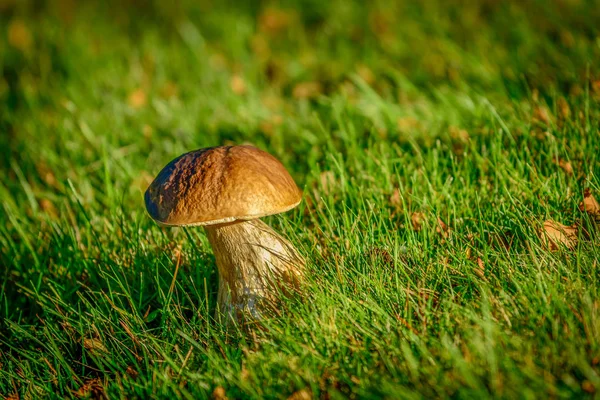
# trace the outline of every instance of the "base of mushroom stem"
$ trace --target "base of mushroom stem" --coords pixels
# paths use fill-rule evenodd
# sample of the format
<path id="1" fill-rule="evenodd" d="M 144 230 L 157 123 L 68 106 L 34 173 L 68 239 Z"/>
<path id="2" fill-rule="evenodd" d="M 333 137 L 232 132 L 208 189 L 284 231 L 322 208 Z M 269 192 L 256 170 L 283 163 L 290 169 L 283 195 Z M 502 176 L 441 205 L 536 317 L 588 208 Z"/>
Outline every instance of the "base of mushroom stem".
<path id="1" fill-rule="evenodd" d="M 229 289 L 224 285 L 219 285 L 218 306 L 216 312 L 216 318 L 219 319 L 227 325 L 237 325 L 242 327 L 259 322 L 265 319 L 276 317 L 281 315 L 282 299 L 294 295 L 299 294 L 298 285 L 291 287 L 282 287 L 272 288 L 269 294 L 260 294 L 248 292 L 238 297 L 238 301 L 233 304 Z"/>
<path id="2" fill-rule="evenodd" d="M 269 315 L 277 315 L 278 296 L 291 294 L 297 291 L 304 274 L 305 262 L 291 243 L 259 219 L 206 227 L 207 234 L 215 255 L 219 272 L 218 312 L 232 322 L 255 321 Z"/>

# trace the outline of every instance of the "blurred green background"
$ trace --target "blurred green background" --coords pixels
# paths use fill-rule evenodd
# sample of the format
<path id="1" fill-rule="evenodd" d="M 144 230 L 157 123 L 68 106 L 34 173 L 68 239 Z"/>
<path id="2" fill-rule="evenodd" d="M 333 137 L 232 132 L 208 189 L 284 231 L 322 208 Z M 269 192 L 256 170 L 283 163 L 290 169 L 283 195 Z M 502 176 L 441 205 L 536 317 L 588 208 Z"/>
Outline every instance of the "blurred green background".
<path id="1" fill-rule="evenodd" d="M 25 397 L 202 398 L 357 398 L 480 398 L 593 397 L 600 389 L 598 239 L 596 217 L 579 207 L 585 188 L 599 198 L 600 6 L 597 1 L 572 0 L 540 1 L 313 1 L 0 1 L 0 394 Z M 175 156 L 199 147 L 251 143 L 279 157 L 305 192 L 305 200 L 297 210 L 267 220 L 299 246 L 311 268 L 309 304 L 293 304 L 251 338 L 225 331 L 213 320 L 216 280 L 213 257 L 202 230 L 160 229 L 146 216 L 141 195 L 158 171 Z M 576 230 L 576 244 L 551 253 L 538 232 L 550 218 Z"/>

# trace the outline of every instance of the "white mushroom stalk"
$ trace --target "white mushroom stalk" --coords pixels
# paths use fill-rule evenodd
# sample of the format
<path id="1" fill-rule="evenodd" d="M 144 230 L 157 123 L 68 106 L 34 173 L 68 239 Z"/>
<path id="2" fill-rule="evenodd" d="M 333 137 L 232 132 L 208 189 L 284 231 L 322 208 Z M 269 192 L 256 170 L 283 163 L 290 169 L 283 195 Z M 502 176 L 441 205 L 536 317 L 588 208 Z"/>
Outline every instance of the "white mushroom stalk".
<path id="1" fill-rule="evenodd" d="M 219 273 L 218 310 L 222 316 L 226 317 L 228 322 L 235 321 L 261 320 L 267 310 L 277 304 L 277 299 L 281 292 L 288 293 L 297 289 L 304 275 L 304 261 L 291 243 L 259 219 L 254 220 L 207 226 L 205 228 L 215 256 Z"/>
<path id="2" fill-rule="evenodd" d="M 303 279 L 305 267 L 304 260 L 289 241 L 274 231 L 257 218 L 287 211 L 297 206 L 301 200 L 302 194 L 283 165 L 271 155 L 252 146 L 223 146 L 194 151 L 180 156 L 165 166 L 145 193 L 145 202 L 148 214 L 162 226 L 204 226 L 216 259 L 219 275 L 217 314 L 225 317 L 227 323 L 255 321 L 263 318 L 268 311 L 276 310 L 280 294 L 296 290 Z"/>

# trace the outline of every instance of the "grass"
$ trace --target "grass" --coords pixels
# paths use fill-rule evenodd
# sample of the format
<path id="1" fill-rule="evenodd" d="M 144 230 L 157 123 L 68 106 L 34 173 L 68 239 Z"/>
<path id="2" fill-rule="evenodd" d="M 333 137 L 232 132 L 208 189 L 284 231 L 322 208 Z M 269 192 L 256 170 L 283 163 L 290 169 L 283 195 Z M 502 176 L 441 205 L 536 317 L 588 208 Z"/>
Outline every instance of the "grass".
<path id="1" fill-rule="evenodd" d="M 592 398 L 600 392 L 600 238 L 594 216 L 579 209 L 585 188 L 600 199 L 600 10 L 593 1 L 472 2 L 431 0 L 411 3 L 316 1 L 232 4 L 179 2 L 79 4 L 65 0 L 56 2 L 6 2 L 0 5 L 0 277 L 0 394 L 12 398 L 106 397 L 111 398 L 310 398 Z M 161 229 L 144 213 L 143 190 L 166 163 L 183 152 L 202 147 L 249 142 L 272 153 L 286 165 L 306 195 L 294 211 L 265 220 L 292 241 L 308 259 L 310 272 L 305 301 L 289 299 L 277 317 L 249 336 L 227 331 L 213 319 L 217 288 L 214 258 L 202 229 Z M 550 251 L 540 232 L 547 219 L 576 227 L 576 243 Z"/>

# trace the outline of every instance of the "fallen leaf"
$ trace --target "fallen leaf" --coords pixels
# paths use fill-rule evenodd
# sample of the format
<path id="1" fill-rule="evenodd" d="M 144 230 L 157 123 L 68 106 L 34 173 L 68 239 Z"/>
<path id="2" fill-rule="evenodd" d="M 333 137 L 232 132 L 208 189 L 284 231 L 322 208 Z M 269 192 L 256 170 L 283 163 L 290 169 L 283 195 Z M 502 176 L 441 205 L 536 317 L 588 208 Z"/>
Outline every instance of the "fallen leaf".
<path id="1" fill-rule="evenodd" d="M 485 278 L 485 266 L 482 259 L 478 257 L 477 260 L 477 266 L 475 269 L 475 273 L 478 277 L 483 278 Z"/>
<path id="2" fill-rule="evenodd" d="M 458 140 L 464 143 L 466 143 L 470 140 L 470 136 L 468 132 L 464 129 L 462 129 L 455 127 L 450 127 L 449 130 L 450 136 L 454 139 Z"/>
<path id="3" fill-rule="evenodd" d="M 101 381 L 99 378 L 95 378 L 86 381 L 74 394 L 77 398 L 86 398 L 90 397 L 95 398 L 104 398 L 104 393 L 103 386 Z"/>
<path id="4" fill-rule="evenodd" d="M 557 165 L 568 175 L 573 175 L 574 171 L 571 162 L 567 161 L 563 159 L 558 159 L 556 162 Z"/>
<path id="5" fill-rule="evenodd" d="M 86 349 L 91 353 L 95 355 L 99 355 L 105 353 L 109 352 L 108 351 L 104 345 L 101 340 L 92 338 L 85 338 L 83 344 L 85 349 Z"/>
<path id="6" fill-rule="evenodd" d="M 546 125 L 550 123 L 551 119 L 548 109 L 542 106 L 539 106 L 534 109 L 534 119 L 538 121 L 542 122 Z"/>
<path id="7" fill-rule="evenodd" d="M 138 371 L 136 371 L 134 367 L 130 366 L 128 366 L 126 370 L 126 374 L 131 378 L 134 380 L 137 379 L 138 375 L 139 375 Z"/>
<path id="8" fill-rule="evenodd" d="M 231 89 L 234 93 L 238 95 L 242 95 L 246 93 L 246 84 L 243 78 L 238 75 L 233 75 L 230 80 L 229 84 Z"/>
<path id="9" fill-rule="evenodd" d="M 48 215 L 55 218 L 58 217 L 58 212 L 52 201 L 46 198 L 44 198 L 39 200 L 39 204 L 42 210 Z"/>
<path id="10" fill-rule="evenodd" d="M 147 99 L 146 92 L 141 88 L 139 88 L 130 93 L 130 94 L 128 98 L 128 102 L 130 106 L 137 109 L 141 108 L 146 105 Z"/>
<path id="11" fill-rule="evenodd" d="M 584 380 L 581 386 L 584 391 L 588 393 L 595 393 L 596 389 L 595 387 L 590 381 L 586 380 Z"/>
<path id="12" fill-rule="evenodd" d="M 307 388 L 305 388 L 295 392 L 286 399 L 290 400 L 309 400 L 313 398 L 311 390 Z"/>
<path id="13" fill-rule="evenodd" d="M 33 42 L 31 33 L 24 21 L 19 19 L 14 19 L 9 23 L 8 30 L 8 40 L 9 44 L 24 53 L 29 52 L 31 48 Z"/>
<path id="14" fill-rule="evenodd" d="M 586 188 L 584 192 L 584 199 L 579 205 L 580 210 L 586 212 L 597 219 L 600 219 L 600 204 L 595 198 L 592 194 L 590 189 Z"/>
<path id="15" fill-rule="evenodd" d="M 400 193 L 398 188 L 395 188 L 390 198 L 390 202 L 393 206 L 397 207 L 401 206 L 401 198 Z"/>
<path id="16" fill-rule="evenodd" d="M 447 224 L 446 225 L 442 219 L 438 217 L 437 220 L 438 225 L 436 228 L 436 232 L 442 236 L 445 240 L 449 235 L 449 233 L 450 229 Z"/>
<path id="17" fill-rule="evenodd" d="M 414 231 L 420 231 L 422 227 L 422 225 L 425 220 L 425 214 L 421 212 L 413 212 L 411 216 L 411 220 L 412 226 Z"/>
<path id="18" fill-rule="evenodd" d="M 314 82 L 311 81 L 307 82 L 303 82 L 296 84 L 293 90 L 292 94 L 294 98 L 301 99 L 308 99 L 313 98 L 321 94 L 322 90 L 322 85 L 318 82 Z"/>
<path id="19" fill-rule="evenodd" d="M 212 396 L 213 399 L 218 400 L 226 400 L 229 398 L 227 398 L 225 389 L 221 386 L 217 386 L 213 391 Z"/>
<path id="20" fill-rule="evenodd" d="M 566 247 L 570 249 L 574 248 L 577 243 L 577 236 L 578 230 L 577 226 L 567 226 L 552 220 L 548 220 L 543 223 L 543 228 L 540 232 L 540 237 L 545 248 L 551 251 L 557 250 L 562 246 Z"/>

